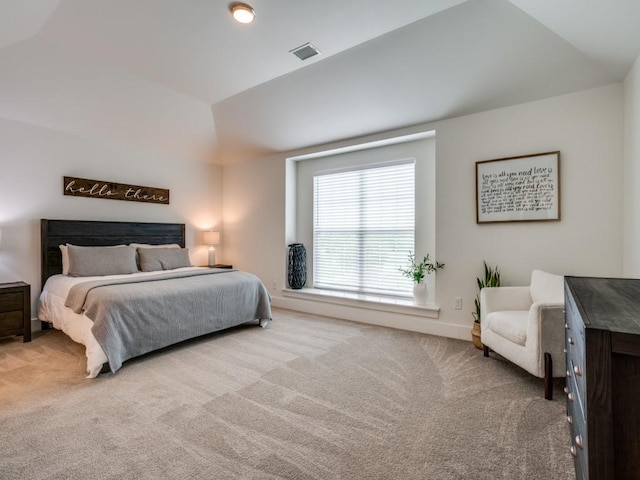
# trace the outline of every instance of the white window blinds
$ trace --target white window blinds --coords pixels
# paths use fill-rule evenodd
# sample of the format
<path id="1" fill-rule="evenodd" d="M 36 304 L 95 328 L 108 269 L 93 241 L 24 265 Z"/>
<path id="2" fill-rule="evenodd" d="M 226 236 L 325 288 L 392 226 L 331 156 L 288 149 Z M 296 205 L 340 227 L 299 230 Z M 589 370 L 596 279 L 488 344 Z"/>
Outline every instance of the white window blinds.
<path id="1" fill-rule="evenodd" d="M 394 294 L 411 293 L 412 281 L 403 277 L 399 269 L 406 264 L 409 252 L 414 250 L 415 198 L 414 159 L 344 171 L 314 175 L 313 276 L 314 287 L 373 293 Z"/>

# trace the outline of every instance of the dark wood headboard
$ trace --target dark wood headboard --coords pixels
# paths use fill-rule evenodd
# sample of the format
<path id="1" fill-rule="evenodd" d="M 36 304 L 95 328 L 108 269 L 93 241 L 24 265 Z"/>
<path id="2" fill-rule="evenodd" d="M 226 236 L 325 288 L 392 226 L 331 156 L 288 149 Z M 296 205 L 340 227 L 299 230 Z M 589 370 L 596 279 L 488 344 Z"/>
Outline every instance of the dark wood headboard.
<path id="1" fill-rule="evenodd" d="M 62 258 L 59 245 L 68 243 L 81 246 L 105 246 L 134 243 L 161 244 L 175 243 L 185 248 L 185 224 L 166 223 L 92 221 L 64 220 L 55 220 L 41 219 L 41 277 L 42 287 L 49 276 L 62 273 Z"/>

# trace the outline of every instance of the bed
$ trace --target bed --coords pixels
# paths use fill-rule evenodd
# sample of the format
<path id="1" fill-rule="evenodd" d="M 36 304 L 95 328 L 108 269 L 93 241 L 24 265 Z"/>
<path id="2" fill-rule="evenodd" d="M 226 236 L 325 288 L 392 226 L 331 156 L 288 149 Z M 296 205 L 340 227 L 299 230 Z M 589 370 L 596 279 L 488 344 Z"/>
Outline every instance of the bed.
<path id="1" fill-rule="evenodd" d="M 239 270 L 190 266 L 185 245 L 185 224 L 87 221 L 41 219 L 41 251 L 42 291 L 39 299 L 38 316 L 45 328 L 50 325 L 66 333 L 70 338 L 86 347 L 88 377 L 93 378 L 104 372 L 117 372 L 127 360 L 186 340 L 249 322 L 265 327 L 271 319 L 270 298 L 268 291 L 256 276 Z"/>

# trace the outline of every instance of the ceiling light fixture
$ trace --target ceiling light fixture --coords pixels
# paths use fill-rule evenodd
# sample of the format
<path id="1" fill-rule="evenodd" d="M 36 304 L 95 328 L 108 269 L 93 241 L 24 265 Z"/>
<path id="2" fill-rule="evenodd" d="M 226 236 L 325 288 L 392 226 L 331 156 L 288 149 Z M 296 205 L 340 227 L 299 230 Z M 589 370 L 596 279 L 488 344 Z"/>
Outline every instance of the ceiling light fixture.
<path id="1" fill-rule="evenodd" d="M 253 22 L 255 18 L 256 14 L 254 10 L 250 5 L 243 3 L 234 3 L 229 6 L 232 15 L 235 20 L 240 23 L 247 24 Z"/>

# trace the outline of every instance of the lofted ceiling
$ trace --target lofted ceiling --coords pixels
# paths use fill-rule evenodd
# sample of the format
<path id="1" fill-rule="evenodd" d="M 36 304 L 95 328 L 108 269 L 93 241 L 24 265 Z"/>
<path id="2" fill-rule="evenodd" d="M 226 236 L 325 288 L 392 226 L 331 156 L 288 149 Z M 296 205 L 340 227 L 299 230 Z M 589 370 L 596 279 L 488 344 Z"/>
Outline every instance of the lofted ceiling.
<path id="1" fill-rule="evenodd" d="M 1 0 L 0 5 L 0 117 L 83 136 L 134 145 L 185 159 L 226 163 L 558 95 L 623 80 L 640 51 L 640 2 L 635 0 L 461 0 L 250 0 L 258 15 L 253 25 L 233 23 L 226 0 Z M 302 62 L 288 51 L 309 41 L 319 48 L 322 54 Z"/>

